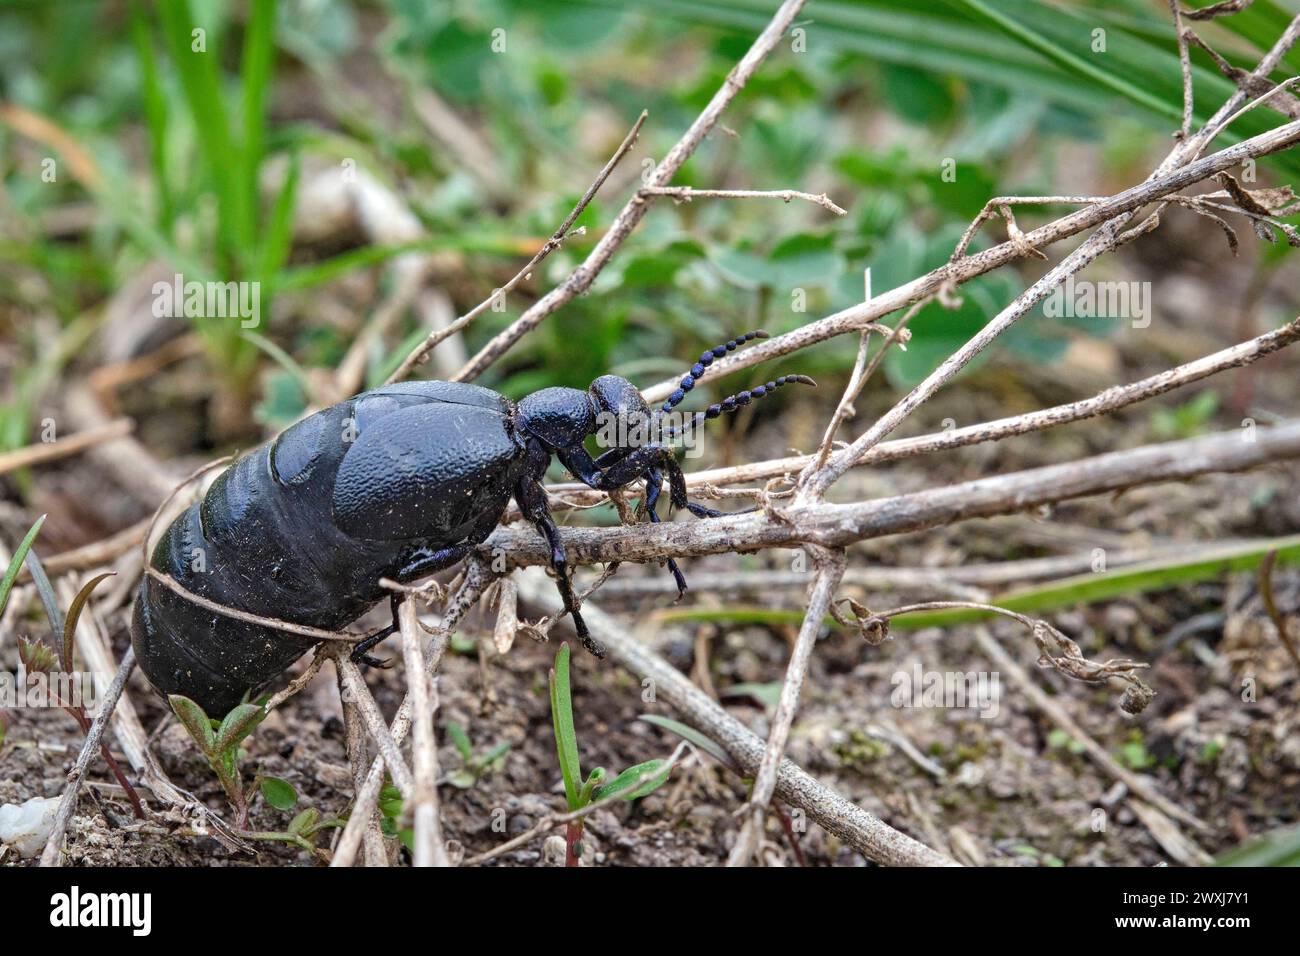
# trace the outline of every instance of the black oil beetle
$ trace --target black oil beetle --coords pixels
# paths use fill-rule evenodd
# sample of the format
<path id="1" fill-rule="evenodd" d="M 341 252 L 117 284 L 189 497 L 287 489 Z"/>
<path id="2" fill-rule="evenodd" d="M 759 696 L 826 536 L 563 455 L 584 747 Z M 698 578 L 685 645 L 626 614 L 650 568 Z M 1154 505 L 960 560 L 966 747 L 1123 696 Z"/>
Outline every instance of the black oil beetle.
<path id="1" fill-rule="evenodd" d="M 685 479 L 669 441 L 702 421 L 730 412 L 790 381 L 813 384 L 805 375 L 787 375 L 725 399 L 674 428 L 660 427 L 716 358 L 766 333 L 752 332 L 705 352 L 663 406 L 653 414 L 633 384 L 612 374 L 597 378 L 587 391 L 560 387 L 544 388 L 514 403 L 494 391 L 467 383 L 420 381 L 382 386 L 315 413 L 227 467 L 205 494 L 171 524 L 152 552 L 151 566 L 208 601 L 262 616 L 337 631 L 385 597 L 380 578 L 408 582 L 454 565 L 489 537 L 512 498 L 548 542 L 560 596 L 586 648 L 601 657 L 604 649 L 587 632 L 570 581 L 563 547 L 541 481 L 554 455 L 577 478 L 594 489 L 611 490 L 645 478 L 647 515 L 657 523 L 656 503 L 666 476 L 672 505 L 704 518 L 722 513 L 687 500 Z M 146 574 L 138 593 L 130 632 L 139 664 L 157 690 L 190 696 L 214 716 L 224 715 L 250 692 L 268 683 L 315 642 L 305 638 L 208 610 Z M 617 435 L 638 434 L 638 441 L 622 440 L 594 459 L 584 447 L 585 438 L 612 424 Z M 353 658 L 377 664 L 366 652 L 395 629 L 397 596 L 393 596 L 394 622 L 359 643 Z M 674 561 L 667 562 L 681 590 L 687 586 Z"/>

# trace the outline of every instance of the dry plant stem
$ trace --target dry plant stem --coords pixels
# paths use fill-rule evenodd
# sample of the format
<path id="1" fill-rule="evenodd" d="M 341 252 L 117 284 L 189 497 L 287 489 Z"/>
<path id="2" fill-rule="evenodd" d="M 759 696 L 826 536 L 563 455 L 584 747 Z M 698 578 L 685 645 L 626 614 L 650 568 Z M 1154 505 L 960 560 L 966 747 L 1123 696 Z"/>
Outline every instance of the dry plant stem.
<path id="1" fill-rule="evenodd" d="M 841 504 L 794 505 L 783 511 L 784 520 L 775 520 L 758 511 L 701 521 L 615 528 L 562 528 L 561 534 L 571 565 L 619 561 L 641 562 L 776 547 L 789 548 L 811 543 L 833 548 L 887 535 L 925 530 L 963 520 L 1019 512 L 1046 504 L 1166 481 L 1184 481 L 1207 473 L 1241 471 L 1269 463 L 1300 457 L 1300 420 L 1254 430 L 1254 441 L 1244 430 L 1108 453 L 1078 461 L 1017 472 L 872 501 Z M 482 554 L 505 553 L 514 566 L 547 564 L 551 552 L 534 530 L 514 526 L 497 530 L 482 547 Z"/>
<path id="2" fill-rule="evenodd" d="M 336 664 L 351 701 L 356 705 L 367 731 L 377 744 L 395 785 L 407 802 L 414 796 L 414 778 L 401 753 L 400 748 L 356 664 L 344 655 L 336 655 Z"/>
<path id="3" fill-rule="evenodd" d="M 1010 233 L 1014 229 L 1022 241 L 1022 252 L 1031 254 L 1032 246 L 1023 242 L 1023 233 L 1019 232 L 1009 208 L 1013 205 L 1089 205 L 1106 202 L 1109 197 L 1101 196 L 1000 196 L 987 201 L 982 210 L 967 228 L 959 240 L 950 261 L 956 261 L 965 257 L 971 242 L 983 224 L 999 214 L 1005 219 Z"/>
<path id="4" fill-rule="evenodd" d="M 727 863 L 731 867 L 748 866 L 763 834 L 765 808 L 772 798 L 775 787 L 777 771 L 785 751 L 813 648 L 845 569 L 845 557 L 842 551 L 810 547 L 810 554 L 816 568 L 806 612 L 790 658 L 766 746 L 745 811 L 743 824 Z"/>
<path id="5" fill-rule="evenodd" d="M 397 370 L 387 380 L 385 385 L 402 380 L 444 340 L 457 333 L 494 304 L 498 299 L 511 291 L 522 281 L 531 275 L 538 265 L 560 246 L 567 237 L 574 223 L 590 203 L 614 169 L 635 143 L 648 114 L 643 111 L 621 144 L 605 165 L 571 212 L 527 264 L 511 279 L 491 296 L 444 328 L 433 332 L 407 356 Z"/>
<path id="6" fill-rule="evenodd" d="M 647 186 L 640 190 L 640 195 L 669 197 L 681 202 L 689 202 L 697 198 L 750 199 L 772 198 L 781 200 L 788 204 L 795 198 L 815 204 L 839 216 L 847 215 L 847 211 L 833 202 L 826 193 L 816 194 L 795 190 L 745 190 L 699 189 L 681 186 L 667 186 L 655 187 Z"/>
<path id="7" fill-rule="evenodd" d="M 43 867 L 52 867 L 60 865 L 60 855 L 67 828 L 75 811 L 80 788 L 91 759 L 99 751 L 104 732 L 135 664 L 133 649 L 128 648 L 90 726 L 76 761 L 68 775 L 68 782 L 57 809 L 53 828 L 43 850 L 39 865 Z"/>
<path id="8" fill-rule="evenodd" d="M 317 648 L 310 663 L 303 673 L 289 682 L 284 688 L 277 692 L 268 699 L 263 708 L 265 713 L 269 713 L 299 693 L 313 681 L 329 656 L 321 648 Z"/>
<path id="9" fill-rule="evenodd" d="M 464 582 L 449 603 L 434 634 L 426 659 L 425 670 L 430 677 L 437 672 L 448 640 L 470 609 L 476 604 L 492 579 L 486 565 L 471 559 L 466 569 Z M 364 829 L 372 819 L 383 783 L 385 763 L 382 754 L 374 759 L 355 798 L 349 820 L 338 843 L 331 866 L 351 866 L 359 848 Z M 393 739 L 400 744 L 409 730 L 411 718 L 411 705 L 408 697 L 402 703 L 390 727 Z"/>
<path id="10" fill-rule="evenodd" d="M 354 792 L 360 792 L 365 782 L 370 762 L 370 751 L 367 745 L 367 738 L 359 710 L 344 686 L 341 670 L 336 665 L 335 670 L 336 684 L 341 703 L 345 737 L 345 745 L 353 780 Z M 389 851 L 377 817 L 372 813 L 363 828 L 364 864 L 368 867 L 383 867 L 391 865 Z M 336 831 L 337 836 L 341 839 L 343 833 Z"/>
<path id="11" fill-rule="evenodd" d="M 949 263 L 906 284 L 834 314 L 721 359 L 712 366 L 709 374 L 720 376 L 779 357 L 844 333 L 859 330 L 863 322 L 877 320 L 921 299 L 1015 261 L 1023 255 L 1023 244 L 1009 241 Z M 1276 128 L 1215 153 L 1179 169 L 1162 171 L 1159 176 L 1025 234 L 1022 243 L 1038 249 L 1125 215 L 1191 185 L 1196 184 L 1249 159 L 1277 152 L 1300 142 L 1300 120 Z M 642 391 L 645 399 L 652 404 L 666 398 L 677 386 L 676 380 L 663 381 Z M 1091 258 L 1101 253 L 1093 248 Z"/>
<path id="12" fill-rule="evenodd" d="M 592 633 L 605 644 L 611 659 L 641 679 L 651 679 L 658 699 L 672 706 L 685 721 L 718 742 L 728 752 L 746 774 L 756 773 L 766 749 L 764 742 L 723 709 L 668 662 L 637 640 L 625 625 L 590 602 L 583 605 L 583 615 Z M 954 861 L 903 834 L 821 784 L 787 759 L 778 766 L 775 793 L 782 801 L 803 809 L 809 817 L 870 859 L 883 864 L 921 866 L 954 865 Z M 553 584 L 539 571 L 517 575 L 521 598 L 546 606 L 555 599 Z"/>
<path id="13" fill-rule="evenodd" d="M 1228 369 L 1248 365 L 1300 339 L 1300 317 L 1281 327 L 1250 340 L 1127 385 L 1114 386 L 1087 399 L 970 426 L 910 438 L 881 442 L 854 463 L 856 468 L 1033 432 L 1098 416 L 1163 394 Z M 688 486 L 721 485 L 782 476 L 803 470 L 815 461 L 814 456 L 795 456 L 727 468 L 707 470 L 686 475 Z M 549 486 L 550 493 L 581 504 L 595 504 L 604 496 L 577 483 Z"/>
<path id="14" fill-rule="evenodd" d="M 1042 690 L 1029 674 L 1001 645 L 983 625 L 972 628 L 977 643 L 998 669 L 1007 673 L 1023 690 L 1032 704 L 1081 745 L 1090 758 L 1109 776 L 1124 783 L 1130 791 L 1155 806 L 1167 815 L 1197 829 L 1206 830 L 1206 824 L 1156 791 L 1147 778 L 1130 771 L 1120 765 L 1076 723 L 1059 702 Z"/>
<path id="15" fill-rule="evenodd" d="M 645 215 L 651 203 L 638 192 L 621 210 L 608 230 L 588 256 L 562 283 L 535 303 L 504 331 L 495 337 L 453 377 L 458 381 L 472 381 L 547 317 L 580 294 L 584 293 Z M 804 0 L 785 0 L 771 20 L 689 128 L 656 167 L 644 187 L 666 187 L 717 123 L 721 115 L 780 41 L 804 5 Z"/>
<path id="16" fill-rule="evenodd" d="M 206 609 L 222 615 L 275 630 L 321 641 L 328 641 L 346 644 L 358 644 L 368 635 L 345 632 L 335 632 L 250 613 L 216 602 L 191 592 L 173 578 L 150 565 L 146 564 L 144 571 L 149 576 L 188 601 Z"/>
<path id="17" fill-rule="evenodd" d="M 426 672 L 421 637 L 414 600 L 408 597 L 399 608 L 400 633 L 412 713 L 412 759 L 414 770 L 414 789 L 412 804 L 414 835 L 413 862 L 416 867 L 447 867 L 452 865 L 441 834 L 437 786 L 438 766 L 434 721 L 437 704 L 437 694 L 431 677 Z"/>
<path id="18" fill-rule="evenodd" d="M 1175 28 L 1183 85 L 1183 111 L 1180 138 L 1184 140 L 1190 135 L 1193 117 L 1194 103 L 1194 89 L 1188 45 L 1188 36 L 1184 29 L 1180 4 L 1179 0 L 1168 0 Z"/>
<path id="19" fill-rule="evenodd" d="M 52 578 L 62 574 L 107 565 L 133 548 L 139 546 L 153 519 L 144 519 L 102 540 L 56 554 L 42 561 L 47 574 Z M 24 565 L 17 580 L 21 584 L 31 581 L 30 571 Z"/>
<path id="20" fill-rule="evenodd" d="M 61 459 L 130 434 L 134 426 L 131 419 L 115 419 L 105 425 L 72 434 L 54 441 L 38 443 L 0 454 L 0 475 L 16 470 Z"/>
<path id="21" fill-rule="evenodd" d="M 983 596 L 983 588 L 1051 578 L 1089 571 L 1095 560 L 1092 554 L 1086 552 L 1042 558 L 1034 558 L 984 564 L 930 568 L 916 567 L 877 567 L 846 570 L 841 585 L 873 590 L 926 589 L 949 590 L 971 599 Z M 809 580 L 807 572 L 783 571 L 755 571 L 720 573 L 692 573 L 690 581 L 693 590 L 703 593 L 724 590 L 739 592 L 761 592 L 776 588 L 806 588 Z M 654 576 L 613 579 L 602 588 L 602 596 L 629 596 L 651 594 L 677 594 L 673 580 Z M 1167 556 L 1180 555 L 1192 559 L 1200 550 L 1180 544 L 1172 547 L 1134 549 L 1106 553 L 1107 568 L 1117 568 Z"/>
<path id="22" fill-rule="evenodd" d="M 1276 602 L 1273 588 L 1272 575 L 1277 556 L 1277 551 L 1270 551 L 1261 563 L 1258 572 L 1260 592 L 1266 612 L 1278 633 L 1279 639 L 1290 656 L 1298 671 L 1300 671 L 1300 654 L 1290 636 L 1285 618 L 1280 611 Z"/>

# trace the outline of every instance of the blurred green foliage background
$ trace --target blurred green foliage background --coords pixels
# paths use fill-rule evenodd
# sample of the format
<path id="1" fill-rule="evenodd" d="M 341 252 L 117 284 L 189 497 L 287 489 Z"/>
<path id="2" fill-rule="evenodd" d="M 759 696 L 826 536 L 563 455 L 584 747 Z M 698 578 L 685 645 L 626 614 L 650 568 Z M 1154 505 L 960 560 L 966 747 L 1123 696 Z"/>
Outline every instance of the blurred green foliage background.
<path id="1" fill-rule="evenodd" d="M 444 0 L 169 0 L 158 3 L 9 0 L 0 5 L 0 100 L 52 125 L 36 137 L 12 118 L 0 123 L 0 332 L 10 351 L 0 448 L 29 442 L 33 401 L 70 362 L 86 361 L 107 298 L 152 260 L 193 277 L 261 281 L 265 322 L 254 336 L 227 320 L 195 320 L 215 382 L 253 394 L 270 424 L 291 421 L 307 405 L 306 375 L 338 364 L 368 315 L 350 327 L 316 322 L 320 301 L 351 273 L 370 270 L 384 286 L 389 261 L 412 248 L 452 254 L 461 278 L 448 287 L 459 314 L 500 286 L 562 219 L 643 108 L 651 113 L 637 148 L 579 221 L 589 232 L 566 243 L 503 312 L 487 312 L 466 333 L 471 353 L 579 262 L 632 190 L 642 164 L 662 155 L 701 109 L 775 9 L 775 0 Z M 610 370 L 649 383 L 676 372 L 705 346 L 752 327 L 782 332 L 861 300 L 866 266 L 879 293 L 946 261 L 965 225 L 994 194 L 1117 190 L 1144 176 L 1181 116 L 1181 86 L 1172 29 L 1164 0 L 866 0 L 814 3 L 722 120 L 729 132 L 716 130 L 676 180 L 695 187 L 825 190 L 851 214 L 839 220 L 808 204 L 661 200 L 589 293 L 554 315 L 483 379 L 514 396 L 547 384 L 581 385 Z M 375 248 L 352 239 L 323 250 L 296 245 L 293 224 L 303 169 L 309 162 L 357 165 L 405 199 L 430 238 L 417 244 Z M 912 324 L 914 343 L 886 363 L 893 386 L 915 382 L 1022 290 L 1021 272 L 1004 270 L 966 285 L 955 313 L 931 304 Z M 1197 27 L 1232 63 L 1251 66 L 1297 12 L 1297 0 L 1259 0 L 1243 13 Z M 410 104 L 422 88 L 435 92 L 488 143 L 492 169 L 475 169 L 438 144 Z M 1000 356 L 1041 363 L 1060 355 L 1068 330 L 1042 317 L 1007 337 Z M 853 347 L 833 341 L 753 374 L 752 381 L 795 369 L 835 380 L 852 362 Z M 369 383 L 380 381 L 423 332 L 411 318 L 367 357 Z M 1196 50 L 1197 117 L 1206 117 L 1232 90 L 1207 57 Z M 49 235 L 48 217 L 78 203 L 91 206 L 85 229 L 70 237 Z M 1237 123 L 1224 144 L 1275 123 L 1261 109 Z M 1300 172 L 1293 152 L 1267 162 L 1284 176 Z M 40 159 L 52 155 L 61 162 L 56 182 L 42 181 Z M 206 54 L 191 50 L 195 25 L 205 30 Z M 1294 51 L 1284 70 L 1300 72 Z"/>

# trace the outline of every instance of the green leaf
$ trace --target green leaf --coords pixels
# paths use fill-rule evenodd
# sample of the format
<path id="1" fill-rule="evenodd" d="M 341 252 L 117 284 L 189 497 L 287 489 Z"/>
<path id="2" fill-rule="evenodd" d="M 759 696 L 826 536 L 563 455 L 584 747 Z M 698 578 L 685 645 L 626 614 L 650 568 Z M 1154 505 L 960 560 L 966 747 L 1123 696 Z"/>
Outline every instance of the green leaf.
<path id="1" fill-rule="evenodd" d="M 401 815 L 403 806 L 402 796 L 400 790 L 390 782 L 386 782 L 382 788 L 378 803 L 381 815 L 387 819 L 396 819 Z"/>
<path id="2" fill-rule="evenodd" d="M 595 788 L 592 794 L 593 800 L 598 801 L 617 794 L 621 799 L 631 801 L 645 796 L 662 786 L 669 778 L 671 767 L 656 773 L 665 764 L 665 760 L 655 759 L 634 766 L 625 770 L 609 783 Z"/>
<path id="3" fill-rule="evenodd" d="M 216 751 L 216 737 L 209 719 L 199 704 L 182 695 L 173 694 L 168 697 L 170 706 L 203 754 L 211 759 Z"/>
<path id="4" fill-rule="evenodd" d="M 772 711 L 777 707 L 780 697 L 782 686 L 780 682 L 762 683 L 745 682 L 734 685 L 721 692 L 723 697 L 747 697 L 755 699 L 768 711 Z"/>
<path id="5" fill-rule="evenodd" d="M 580 806 L 581 770 L 572 707 L 569 668 L 570 652 L 568 642 L 563 642 L 558 652 L 554 668 L 550 672 L 551 705 L 557 752 L 570 810 L 577 810 Z"/>
<path id="6" fill-rule="evenodd" d="M 468 764 L 472 761 L 472 745 L 463 728 L 457 723 L 449 720 L 446 726 L 446 733 L 453 743 L 464 762 Z"/>
<path id="7" fill-rule="evenodd" d="M 1221 855 L 1216 861 L 1216 866 L 1257 867 L 1291 867 L 1300 866 L 1300 827 L 1269 833 L 1261 838 L 1244 844 Z"/>
<path id="8" fill-rule="evenodd" d="M 115 576 L 116 572 L 105 572 L 91 579 L 80 589 L 70 605 L 64 625 L 60 658 L 61 666 L 65 672 L 70 673 L 74 670 L 73 663 L 75 632 L 82 611 L 96 586 L 105 579 Z"/>
<path id="9" fill-rule="evenodd" d="M 298 795 L 294 787 L 286 781 L 280 778 L 268 776 L 261 778 L 260 789 L 267 803 L 278 810 L 288 811 L 298 802 Z"/>
<path id="10" fill-rule="evenodd" d="M 28 551 L 24 560 L 40 598 L 53 633 L 61 635 L 64 631 L 64 617 L 56 593 L 34 548 Z"/>
<path id="11" fill-rule="evenodd" d="M 319 811 L 314 808 L 306 808 L 293 818 L 288 826 L 288 832 L 296 836 L 306 836 L 311 834 L 315 829 L 320 817 Z"/>
<path id="12" fill-rule="evenodd" d="M 739 772 L 739 768 L 728 752 L 717 742 L 691 727 L 671 718 L 658 715 L 641 715 L 641 720 L 669 731 L 686 740 L 701 750 L 709 754 L 726 766 Z"/>
<path id="13" fill-rule="evenodd" d="M 216 734 L 215 749 L 219 752 L 234 752 L 238 746 L 257 726 L 265 716 L 265 710 L 256 704 L 245 703 L 237 706 L 223 719 Z"/>
<path id="14" fill-rule="evenodd" d="M 20 569 L 38 534 L 47 515 L 41 515 L 33 524 L 11 558 L 10 562 L 3 579 L 0 583 L 0 615 L 6 609 L 11 591 Z"/>

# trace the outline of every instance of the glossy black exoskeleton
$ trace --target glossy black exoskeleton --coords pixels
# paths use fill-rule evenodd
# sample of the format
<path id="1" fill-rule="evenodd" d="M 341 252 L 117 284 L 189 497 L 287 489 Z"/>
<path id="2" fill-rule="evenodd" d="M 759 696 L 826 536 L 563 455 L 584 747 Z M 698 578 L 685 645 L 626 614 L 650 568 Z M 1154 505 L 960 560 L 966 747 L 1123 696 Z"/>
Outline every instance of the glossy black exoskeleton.
<path id="1" fill-rule="evenodd" d="M 153 550 L 151 564 L 190 591 L 222 606 L 323 629 L 339 630 L 386 596 L 381 577 L 408 583 L 461 561 L 491 534 L 513 496 L 522 514 L 547 539 L 560 595 L 585 646 L 600 657 L 604 651 L 588 632 L 570 583 L 564 550 L 540 481 L 554 456 L 585 485 L 608 491 L 645 478 L 647 515 L 658 522 L 655 505 L 667 476 L 672 505 L 704 518 L 722 513 L 687 500 L 685 479 L 670 444 L 660 440 L 684 429 L 652 428 L 683 398 L 715 358 L 764 333 L 756 331 L 705 352 L 663 407 L 653 414 L 633 384 L 611 374 L 596 379 L 587 391 L 555 387 L 530 394 L 516 404 L 496 392 L 472 384 L 426 381 L 392 384 L 368 391 L 308 417 L 228 467 L 201 498 L 174 521 Z M 147 575 L 137 595 L 131 636 L 140 667 L 158 690 L 192 697 L 212 716 L 224 715 L 251 691 L 269 682 L 314 643 L 311 639 L 241 620 L 197 605 Z M 729 412 L 789 381 L 812 382 L 794 374 L 737 394 L 692 416 L 688 425 Z M 622 440 L 594 459 L 583 445 L 587 437 L 612 424 Z M 354 658 L 377 664 L 365 652 L 397 629 L 395 622 L 359 644 Z M 678 567 L 668 562 L 680 590 L 686 587 Z"/>

